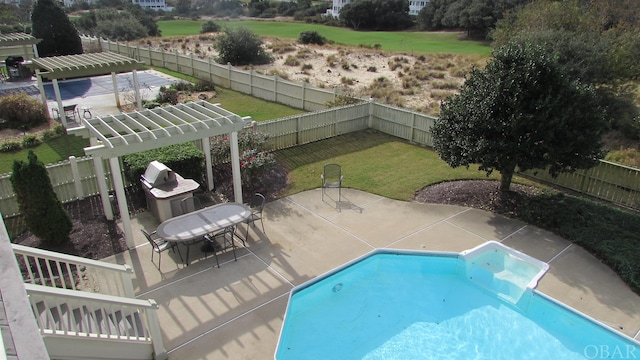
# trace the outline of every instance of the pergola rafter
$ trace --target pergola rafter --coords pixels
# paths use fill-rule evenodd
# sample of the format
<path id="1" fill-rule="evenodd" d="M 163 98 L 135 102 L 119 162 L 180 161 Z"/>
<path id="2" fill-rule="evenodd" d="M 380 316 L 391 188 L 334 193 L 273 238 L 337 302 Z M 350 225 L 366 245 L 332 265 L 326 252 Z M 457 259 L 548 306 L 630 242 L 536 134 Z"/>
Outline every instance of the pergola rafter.
<path id="1" fill-rule="evenodd" d="M 104 159 L 109 159 L 117 199 L 124 199 L 118 203 L 126 239 L 129 246 L 133 246 L 132 233 L 124 189 L 120 173 L 118 157 L 125 155 L 195 140 L 200 141 L 205 155 L 208 184 L 209 190 L 213 188 L 213 179 L 209 139 L 214 136 L 230 134 L 231 154 L 235 202 L 242 202 L 242 194 L 240 174 L 238 140 L 237 133 L 250 124 L 251 117 L 243 118 L 222 108 L 217 104 L 212 104 L 205 101 L 200 101 L 115 115 L 99 116 L 89 119 L 82 119 L 82 127 L 69 129 L 69 133 L 90 138 L 92 146 L 85 148 L 85 154 L 93 156 L 96 167 L 101 167 Z M 98 177 L 103 204 L 107 217 L 112 216 L 105 179 Z M 104 173 L 101 168 L 96 173 Z"/>

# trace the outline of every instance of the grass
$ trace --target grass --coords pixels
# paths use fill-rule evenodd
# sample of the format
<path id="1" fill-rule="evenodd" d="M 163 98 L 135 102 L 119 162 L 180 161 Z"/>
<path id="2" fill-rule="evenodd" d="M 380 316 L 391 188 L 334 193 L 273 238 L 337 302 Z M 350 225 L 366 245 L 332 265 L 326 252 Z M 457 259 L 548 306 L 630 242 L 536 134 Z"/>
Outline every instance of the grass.
<path id="1" fill-rule="evenodd" d="M 412 200 L 415 191 L 427 185 L 450 180 L 473 179 L 486 179 L 485 173 L 474 168 L 466 169 L 462 168 L 452 169 L 431 150 L 410 144 L 403 140 L 371 130 L 366 130 L 275 152 L 276 158 L 289 172 L 290 182 L 284 196 L 319 187 L 323 164 L 338 163 L 342 165 L 345 178 L 342 185 L 399 200 Z M 542 195 L 531 197 L 521 204 L 513 216 L 533 225 L 550 231 L 581 246 L 615 270 L 636 293 L 640 293 L 640 242 L 640 214 L 621 210 L 606 204 L 551 191 L 546 189 Z M 530 185 L 535 184 L 517 176 L 514 181 Z M 498 179 L 500 175 L 494 172 L 490 179 Z"/>
<path id="2" fill-rule="evenodd" d="M 316 31 L 329 40 L 344 45 L 373 47 L 379 44 L 382 51 L 403 52 L 414 54 L 448 53 L 453 54 L 476 54 L 484 56 L 488 56 L 492 50 L 487 42 L 464 40 L 458 40 L 459 33 L 445 32 L 422 32 L 404 31 L 398 32 L 366 31 L 356 31 L 346 28 L 296 22 L 240 20 L 220 20 L 216 22 L 223 27 L 235 28 L 245 27 L 258 35 L 295 40 L 302 31 Z M 163 36 L 182 36 L 199 34 L 203 20 L 171 20 L 167 21 L 158 21 L 158 26 L 162 32 Z"/>
<path id="3" fill-rule="evenodd" d="M 39 159 L 45 164 L 54 163 L 64 160 L 67 160 L 69 156 L 74 156 L 79 157 L 84 156 L 84 148 L 89 146 L 89 140 L 73 135 L 64 135 L 41 144 L 37 147 L 31 148 Z M 27 157 L 29 149 L 24 149 L 11 153 L 0 153 L 0 174 L 12 173 L 14 159 L 15 160 L 27 161 Z"/>
<path id="4" fill-rule="evenodd" d="M 241 116 L 251 116 L 253 120 L 259 122 L 305 113 L 306 111 L 253 97 L 233 90 L 223 88 L 216 86 L 216 97 L 208 100 L 213 103 L 219 103 L 224 109 Z M 177 77 L 183 80 L 194 82 L 198 82 L 198 79 L 169 70 L 162 68 L 158 68 L 154 67 L 153 69 L 164 73 L 168 75 Z"/>
<path id="5" fill-rule="evenodd" d="M 289 171 L 290 183 L 285 191 L 287 195 L 319 187 L 323 165 L 327 163 L 340 163 L 346 171 L 343 185 L 398 200 L 409 200 L 413 198 L 414 192 L 427 185 L 449 180 L 462 179 L 486 179 L 485 171 L 477 171 L 477 167 L 453 169 L 438 157 L 437 153 L 426 148 L 411 144 L 401 139 L 372 130 L 365 130 L 291 148 L 280 150 L 275 153 L 277 161 Z M 494 173 L 490 178 L 498 180 L 498 174 Z"/>

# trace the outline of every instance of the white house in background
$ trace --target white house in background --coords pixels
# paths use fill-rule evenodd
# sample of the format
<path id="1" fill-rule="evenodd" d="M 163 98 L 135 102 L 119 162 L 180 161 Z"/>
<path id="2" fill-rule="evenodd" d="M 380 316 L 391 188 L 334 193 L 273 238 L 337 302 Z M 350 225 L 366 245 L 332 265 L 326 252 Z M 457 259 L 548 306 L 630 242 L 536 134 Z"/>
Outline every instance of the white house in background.
<path id="1" fill-rule="evenodd" d="M 145 9 L 160 10 L 168 10 L 165 0 L 131 0 L 133 4 L 138 4 L 141 8 Z"/>
<path id="2" fill-rule="evenodd" d="M 354 2 L 354 0 L 333 0 L 333 4 L 331 8 L 326 11 L 325 16 L 331 16 L 335 18 L 339 17 L 340 10 L 347 4 Z M 409 0 L 409 15 L 417 16 L 420 11 L 426 4 L 430 0 Z"/>

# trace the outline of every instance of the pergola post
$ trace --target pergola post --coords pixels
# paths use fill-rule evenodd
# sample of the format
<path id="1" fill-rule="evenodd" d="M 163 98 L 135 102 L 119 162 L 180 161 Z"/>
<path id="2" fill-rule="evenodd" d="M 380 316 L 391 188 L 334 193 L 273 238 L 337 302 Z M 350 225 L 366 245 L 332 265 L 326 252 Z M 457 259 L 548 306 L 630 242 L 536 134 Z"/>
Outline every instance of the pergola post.
<path id="1" fill-rule="evenodd" d="M 116 101 L 116 105 L 119 109 L 121 107 L 118 89 L 117 83 L 117 79 L 116 72 L 112 72 L 111 74 L 112 78 L 112 82 Z"/>
<path id="2" fill-rule="evenodd" d="M 231 145 L 230 143 L 231 159 L 232 171 L 234 194 L 234 201 L 238 203 L 242 203 L 243 202 L 241 177 L 240 170 L 239 150 L 238 141 L 238 131 L 232 131 L 230 137 Z"/>
<path id="3" fill-rule="evenodd" d="M 127 203 L 123 180 L 119 163 L 119 157 L 109 158 L 113 183 L 118 205 L 126 242 L 129 249 L 133 249 L 135 246 L 132 229 Z"/>
<path id="4" fill-rule="evenodd" d="M 97 181 L 101 200 L 104 213 L 107 220 L 113 220 L 114 218 L 113 210 L 109 198 L 108 189 L 106 181 L 103 163 L 103 158 L 99 156 L 92 156 Z M 90 146 L 95 146 L 99 144 L 96 138 L 92 137 L 90 140 Z"/>
<path id="5" fill-rule="evenodd" d="M 52 78 L 52 83 L 57 102 L 59 115 L 64 128 L 67 128 L 66 113 L 65 115 L 64 107 L 62 103 L 60 91 L 58 82 L 56 78 L 54 78 L 53 80 Z"/>
<path id="6" fill-rule="evenodd" d="M 137 72 L 134 68 L 132 72 L 134 84 L 136 107 L 137 111 L 142 109 L 142 105 L 140 93 L 139 88 L 139 81 L 138 77 Z"/>
<path id="7" fill-rule="evenodd" d="M 41 103 L 45 104 L 46 105 L 47 104 L 47 100 L 41 75 L 39 69 L 36 69 L 35 72 L 38 86 L 40 93 L 40 97 Z M 48 111 L 50 111 L 49 108 Z"/>
<path id="8" fill-rule="evenodd" d="M 206 137 L 201 140 L 202 144 L 202 150 L 204 154 L 205 158 L 206 175 L 207 181 L 207 187 L 208 191 L 212 191 L 214 188 L 212 164 L 210 145 L 210 138 Z"/>

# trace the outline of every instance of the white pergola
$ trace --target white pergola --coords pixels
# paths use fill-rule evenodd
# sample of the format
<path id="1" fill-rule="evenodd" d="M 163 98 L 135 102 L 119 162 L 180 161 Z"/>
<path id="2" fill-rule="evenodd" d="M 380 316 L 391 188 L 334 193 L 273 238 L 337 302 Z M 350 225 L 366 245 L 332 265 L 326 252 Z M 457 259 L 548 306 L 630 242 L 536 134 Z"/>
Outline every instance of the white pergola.
<path id="1" fill-rule="evenodd" d="M 108 52 L 103 52 L 99 53 L 94 53 L 48 57 L 33 59 L 31 65 L 35 70 L 36 75 L 41 96 L 41 102 L 46 105 L 46 98 L 42 78 L 52 80 L 55 95 L 58 106 L 58 110 L 64 127 L 67 128 L 66 118 L 65 117 L 59 88 L 58 79 L 89 77 L 97 75 L 102 75 L 111 73 L 114 94 L 116 102 L 116 106 L 120 107 L 120 101 L 116 78 L 117 73 L 124 72 L 132 72 L 133 77 L 137 109 L 141 109 L 141 99 L 139 91 L 139 83 L 136 70 L 141 64 L 136 60 L 116 53 Z"/>
<path id="2" fill-rule="evenodd" d="M 30 58 L 30 54 L 27 47 L 30 46 L 34 56 L 34 58 L 38 58 L 38 53 L 36 45 L 42 41 L 42 39 L 38 39 L 29 34 L 23 33 L 6 33 L 4 34 L 0 34 L 0 49 L 9 48 L 15 50 L 16 47 L 22 48 L 21 53 L 9 55 L 22 55 L 26 58 Z M 4 52 L 2 52 L 2 56 L 6 56 Z"/>
<path id="3" fill-rule="evenodd" d="M 128 247 L 134 247 L 133 236 L 124 187 L 119 158 L 124 155 L 190 141 L 200 141 L 205 156 L 208 191 L 213 189 L 213 177 L 209 139 L 213 136 L 229 134 L 234 193 L 234 201 L 242 203 L 242 195 L 238 141 L 238 132 L 251 124 L 251 117 L 241 117 L 220 107 L 220 104 L 212 104 L 205 101 L 198 101 L 171 106 L 106 116 L 82 119 L 82 126 L 68 130 L 69 133 L 89 138 L 91 146 L 84 149 L 86 155 L 92 155 L 104 211 L 108 219 L 114 219 L 111 207 L 103 163 L 103 159 L 108 159 L 111 170 L 112 180 Z"/>

